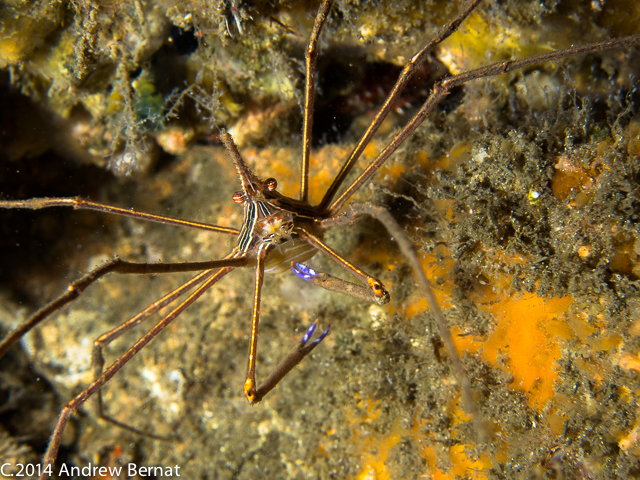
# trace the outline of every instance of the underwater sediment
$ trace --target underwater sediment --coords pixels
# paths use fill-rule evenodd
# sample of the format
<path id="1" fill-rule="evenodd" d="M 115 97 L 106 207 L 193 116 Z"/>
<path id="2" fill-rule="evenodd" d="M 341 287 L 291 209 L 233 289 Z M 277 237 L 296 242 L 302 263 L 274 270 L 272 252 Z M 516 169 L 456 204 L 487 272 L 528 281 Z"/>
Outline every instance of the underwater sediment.
<path id="1" fill-rule="evenodd" d="M 250 408 L 243 394 L 254 275 L 249 269 L 228 275 L 126 366 L 103 390 L 108 413 L 129 425 L 178 439 L 160 442 L 97 420 L 90 401 L 68 429 L 58 463 L 181 466 L 181 475 L 193 478 L 412 478 L 633 477 L 638 475 L 638 372 L 640 368 L 638 201 L 640 132 L 635 85 L 640 62 L 637 49 L 581 57 L 463 86 L 410 138 L 358 196 L 387 205 L 418 247 L 459 349 L 492 441 L 479 446 L 434 322 L 396 245 L 373 219 L 330 233 L 326 241 L 389 288 L 393 302 L 381 308 L 317 289 L 288 273 L 265 279 L 257 376 L 264 377 L 295 344 L 315 317 L 332 325 L 332 334 L 259 405 Z M 259 177 L 274 176 L 285 194 L 297 194 L 303 53 L 316 10 L 302 2 L 289 4 L 123 2 L 3 6 L 4 31 L 0 45 L 7 103 L 17 107 L 3 113 L 2 198 L 82 195 L 106 203 L 238 228 L 243 212 L 230 198 L 239 187 L 231 161 L 215 137 L 219 126 L 230 130 Z M 408 2 L 385 7 L 346 2 L 335 6 L 320 49 L 311 198 L 318 201 L 405 61 L 461 7 Z M 65 288 L 67 283 L 115 254 L 132 261 L 195 261 L 222 257 L 234 246 L 232 238 L 87 213 L 2 211 L 2 325 L 7 328 Z M 91 380 L 91 344 L 96 337 L 126 320 L 189 276 L 110 276 L 87 290 L 77 301 L 35 331 L 1 364 L 3 442 L 32 462 L 40 458 L 61 406 Z M 495 61 L 637 32 L 638 7 L 571 2 L 543 7 L 514 2 L 499 7 L 483 6 L 430 59 L 424 84 L 413 84 L 366 153 L 365 165 L 426 96 L 429 76 L 459 71 Z M 115 358 L 142 334 L 139 330 L 108 348 L 106 360 Z M 312 261 L 314 268 L 340 274 L 336 267 L 318 254 Z"/>

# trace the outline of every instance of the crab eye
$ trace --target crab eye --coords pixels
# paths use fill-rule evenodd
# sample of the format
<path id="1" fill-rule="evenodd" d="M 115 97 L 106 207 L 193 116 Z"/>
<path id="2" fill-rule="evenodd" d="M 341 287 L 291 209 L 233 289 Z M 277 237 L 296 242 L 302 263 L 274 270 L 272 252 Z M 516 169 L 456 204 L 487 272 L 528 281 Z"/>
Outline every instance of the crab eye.
<path id="1" fill-rule="evenodd" d="M 240 204 L 244 202 L 244 193 L 240 191 L 236 192 L 235 192 L 232 197 L 234 202 Z"/>
<path id="2" fill-rule="evenodd" d="M 277 182 L 275 178 L 268 178 L 264 183 L 266 187 L 269 191 L 271 191 L 275 190 L 277 186 Z"/>

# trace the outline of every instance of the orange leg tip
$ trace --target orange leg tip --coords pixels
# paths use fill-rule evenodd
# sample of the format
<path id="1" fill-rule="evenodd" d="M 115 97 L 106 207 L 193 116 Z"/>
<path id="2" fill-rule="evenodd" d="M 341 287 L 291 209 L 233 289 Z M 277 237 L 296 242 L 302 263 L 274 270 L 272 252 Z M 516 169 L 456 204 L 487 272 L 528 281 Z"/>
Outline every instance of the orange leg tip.
<path id="1" fill-rule="evenodd" d="M 255 399 L 256 393 L 256 389 L 255 382 L 253 379 L 249 378 L 245 381 L 244 390 L 245 394 L 248 399 L 252 404 Z"/>

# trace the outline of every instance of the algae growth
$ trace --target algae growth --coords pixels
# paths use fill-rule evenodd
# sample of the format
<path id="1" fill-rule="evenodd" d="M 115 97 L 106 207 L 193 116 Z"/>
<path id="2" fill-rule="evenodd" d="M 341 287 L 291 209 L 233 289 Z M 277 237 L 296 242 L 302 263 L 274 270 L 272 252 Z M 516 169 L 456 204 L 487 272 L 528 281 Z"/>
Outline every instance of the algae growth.
<path id="1" fill-rule="evenodd" d="M 611 51 L 468 85 L 451 95 L 359 195 L 388 206 L 419 248 L 459 347 L 481 411 L 493 438 L 479 446 L 436 329 L 404 260 L 376 221 L 364 220 L 327 236 L 327 242 L 387 285 L 393 297 L 390 306 L 374 307 L 313 288 L 289 273 L 265 279 L 257 377 L 264 378 L 316 318 L 332 324 L 332 334 L 258 406 L 250 407 L 242 394 L 252 298 L 252 271 L 233 271 L 151 343 L 106 386 L 103 393 L 109 414 L 136 428 L 175 438 L 160 442 L 97 420 L 90 401 L 68 427 L 58 464 L 181 466 L 181 476 L 192 478 L 404 478 L 638 477 L 638 414 L 639 328 L 638 310 L 638 98 L 631 77 L 638 74 L 638 51 Z M 284 193 L 296 195 L 303 49 L 316 11 L 303 2 L 281 5 L 272 2 L 78 3 L 4 4 L 2 52 L 6 104 L 17 106 L 3 113 L 1 192 L 5 198 L 82 195 L 106 203 L 237 227 L 243 212 L 230 200 L 238 185 L 229 157 L 216 142 L 217 127 L 228 127 L 261 177 L 275 176 Z M 193 261 L 221 257 L 233 247 L 231 238 L 79 212 L 2 212 L 3 327 L 7 328 L 65 288 L 69 281 L 115 254 L 134 261 Z M 409 2 L 383 6 L 345 2 L 335 6 L 321 45 L 312 192 L 317 201 L 403 63 L 460 7 Z M 32 334 L 1 363 L 3 445 L 29 459 L 40 458 L 61 406 L 91 380 L 91 342 L 189 277 L 107 277 Z M 483 6 L 436 53 L 422 77 L 453 72 L 499 60 L 637 32 L 639 11 L 616 2 L 536 4 L 512 2 L 502 6 Z M 411 86 L 382 134 L 393 132 L 426 96 L 428 82 Z M 141 329 L 108 348 L 107 359 L 114 359 L 141 335 Z M 366 149 L 367 163 L 385 144 L 382 138 Z M 337 271 L 318 254 L 313 268 Z"/>

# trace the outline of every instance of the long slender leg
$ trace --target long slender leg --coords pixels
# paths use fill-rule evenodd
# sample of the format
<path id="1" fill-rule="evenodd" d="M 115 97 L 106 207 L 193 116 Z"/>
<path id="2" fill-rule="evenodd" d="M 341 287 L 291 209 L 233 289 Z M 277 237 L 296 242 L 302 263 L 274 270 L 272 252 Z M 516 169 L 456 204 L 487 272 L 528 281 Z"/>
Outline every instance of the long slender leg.
<path id="1" fill-rule="evenodd" d="M 29 331 L 53 313 L 80 296 L 86 288 L 99 279 L 109 273 L 132 274 L 152 274 L 186 272 L 206 270 L 224 267 L 239 267 L 249 265 L 253 260 L 246 257 L 231 258 L 230 256 L 225 259 L 205 262 L 153 264 L 126 262 L 117 257 L 94 269 L 69 285 L 66 291 L 36 312 L 24 322 L 9 333 L 0 343 L 0 358 L 5 354 L 7 350 Z"/>
<path id="2" fill-rule="evenodd" d="M 378 297 L 371 288 L 365 287 L 339 278 L 323 272 L 319 272 L 303 264 L 292 262 L 293 264 L 291 268 L 296 275 L 306 281 L 314 285 L 327 290 L 340 293 L 373 303 L 381 306 L 388 302 L 389 297 Z"/>
<path id="3" fill-rule="evenodd" d="M 261 293 L 264 276 L 265 263 L 268 250 L 271 246 L 268 244 L 262 244 L 259 248 L 257 258 L 257 263 L 255 273 L 255 283 L 254 300 L 252 316 L 252 325 L 246 378 L 244 386 L 244 392 L 249 401 L 253 405 L 256 401 L 256 382 L 255 377 L 258 333 Z"/>
<path id="4" fill-rule="evenodd" d="M 302 228 L 298 229 L 301 238 L 303 238 L 313 246 L 323 252 L 347 270 L 367 284 L 376 299 L 376 303 L 383 305 L 389 301 L 389 294 L 379 280 L 369 275 L 354 265 L 349 262 L 325 244 L 317 237 Z"/>
<path id="5" fill-rule="evenodd" d="M 266 394 L 274 388 L 285 375 L 289 372 L 325 338 L 329 331 L 328 327 L 312 344 L 306 345 L 316 329 L 317 321 L 311 326 L 301 341 L 296 347 L 257 388 L 256 377 L 257 344 L 259 333 L 259 320 L 261 296 L 267 252 L 274 246 L 264 243 L 258 247 L 257 261 L 255 275 L 255 285 L 251 335 L 246 378 L 244 388 L 245 394 L 251 405 L 254 405 L 262 400 Z"/>
<path id="6" fill-rule="evenodd" d="M 265 395 L 270 391 L 297 365 L 326 337 L 330 330 L 330 326 L 315 340 L 310 344 L 306 345 L 313 335 L 317 327 L 317 319 L 309 328 L 300 342 L 292 351 L 260 385 L 256 390 L 252 404 L 260 402 Z"/>
<path id="7" fill-rule="evenodd" d="M 181 313 L 201 296 L 225 274 L 231 271 L 230 267 L 219 270 L 222 275 L 216 275 L 207 281 L 142 337 L 124 354 L 120 357 L 97 379 L 88 387 L 73 399 L 63 408 L 51 438 L 43 460 L 43 473 L 38 480 L 46 480 L 52 467 L 46 468 L 53 464 L 58 452 L 63 431 L 71 415 L 76 412 L 79 407 L 109 380 L 135 355 L 151 340 Z"/>
<path id="8" fill-rule="evenodd" d="M 628 47 L 640 43 L 640 34 L 609 41 L 568 48 L 517 60 L 500 62 L 476 69 L 443 79 L 434 86 L 432 92 L 416 115 L 393 139 L 378 156 L 346 190 L 334 202 L 327 211 L 328 216 L 335 216 L 345 203 L 377 170 L 415 130 L 432 110 L 449 92 L 454 86 L 461 85 L 473 80 L 485 77 L 494 76 L 531 66 L 559 60 L 566 57 L 595 52 L 620 47 Z"/>
<path id="9" fill-rule="evenodd" d="M 454 33 L 462 22 L 477 6 L 481 0 L 471 0 L 452 22 L 440 29 L 434 38 L 424 45 L 420 51 L 413 56 L 405 66 L 394 86 L 380 110 L 375 116 L 367 130 L 348 158 L 320 203 L 317 207 L 320 212 L 325 210 L 368 144 L 399 98 L 408 82 L 433 48 Z"/>
<path id="10" fill-rule="evenodd" d="M 315 90 L 316 61 L 318 53 L 317 48 L 318 39 L 331 7 L 332 0 L 324 0 L 318 10 L 313 29 L 308 45 L 305 52 L 306 63 L 305 86 L 304 121 L 303 130 L 303 148 L 301 170 L 300 201 L 308 202 L 309 189 L 308 180 L 311 145 Z"/>
<path id="11" fill-rule="evenodd" d="M 174 301 L 174 300 L 211 276 L 216 276 L 218 280 L 228 272 L 224 270 L 209 270 L 201 273 L 175 290 L 166 295 L 146 308 L 141 312 L 124 323 L 104 334 L 94 341 L 92 356 L 92 362 L 94 369 L 94 382 L 102 375 L 104 363 L 103 349 L 113 341 L 132 328 L 136 326 L 167 305 Z M 102 390 L 98 390 L 96 394 L 97 412 L 98 416 L 118 426 L 139 434 L 161 439 L 166 440 L 167 438 L 156 435 L 152 433 L 144 432 L 131 426 L 121 422 L 106 414 L 104 408 L 102 397 Z"/>
<path id="12" fill-rule="evenodd" d="M 239 234 L 238 230 L 231 228 L 184 220 L 177 218 L 141 212 L 135 210 L 106 205 L 76 197 L 66 198 L 48 198 L 34 198 L 26 200 L 0 201 L 0 208 L 9 209 L 27 209 L 36 210 L 44 208 L 57 207 L 70 207 L 77 209 L 91 210 L 154 222 L 170 225 L 181 226 L 206 230 L 236 236 Z"/>
<path id="13" fill-rule="evenodd" d="M 430 309 L 436 321 L 440 335 L 447 349 L 457 379 L 460 386 L 464 403 L 468 411 L 473 417 L 478 441 L 483 442 L 488 439 L 488 433 L 483 421 L 481 414 L 473 397 L 471 386 L 458 355 L 450 332 L 443 314 L 440 308 L 430 283 L 423 269 L 412 244 L 400 226 L 384 207 L 366 203 L 351 203 L 347 215 L 341 215 L 333 224 L 347 223 L 364 214 L 372 216 L 380 221 L 385 227 L 389 233 L 396 241 L 401 251 L 409 263 L 423 291 Z"/>

